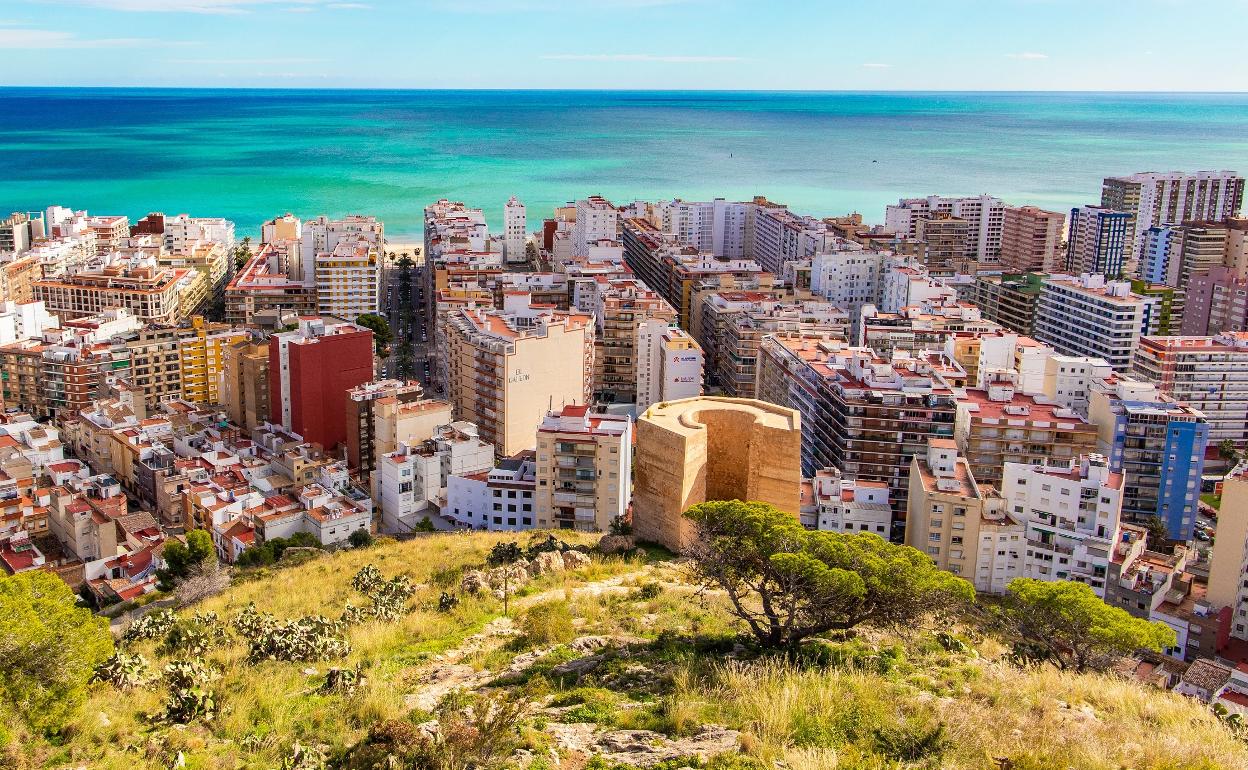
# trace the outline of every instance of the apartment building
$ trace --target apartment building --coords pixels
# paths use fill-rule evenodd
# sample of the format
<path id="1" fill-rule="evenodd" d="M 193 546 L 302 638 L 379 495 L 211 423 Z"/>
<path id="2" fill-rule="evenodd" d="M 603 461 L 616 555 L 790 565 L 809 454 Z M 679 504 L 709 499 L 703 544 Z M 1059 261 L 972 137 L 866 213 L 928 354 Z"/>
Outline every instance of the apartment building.
<path id="1" fill-rule="evenodd" d="M 1218 532 L 1212 547 L 1209 577 L 1206 598 L 1211 607 L 1230 607 L 1229 636 L 1248 642 L 1248 480 L 1245 476 L 1248 465 L 1240 464 L 1225 478 L 1218 520 Z"/>
<path id="2" fill-rule="evenodd" d="M 929 196 L 925 198 L 901 199 L 898 204 L 887 206 L 885 218 L 885 230 L 898 236 L 914 240 L 921 240 L 919 234 L 920 222 L 940 214 L 964 220 L 968 225 L 963 258 L 987 264 L 997 264 L 1001 252 L 1006 205 L 999 199 L 985 195 L 969 197 Z"/>
<path id="3" fill-rule="evenodd" d="M 848 241 L 837 241 L 835 248 L 817 254 L 812 258 L 811 277 L 811 293 L 846 311 L 852 319 L 856 319 L 865 304 L 879 304 L 882 278 L 889 268 L 900 264 L 904 260 L 889 252 L 869 250 L 860 244 Z"/>
<path id="4" fill-rule="evenodd" d="M 382 380 L 367 382 L 347 390 L 345 399 L 346 419 L 346 456 L 348 467 L 367 480 L 374 467 L 379 448 L 382 453 L 393 451 L 399 439 L 387 436 L 385 441 L 379 440 L 377 428 L 378 403 L 385 399 L 392 399 L 394 407 L 422 400 L 423 388 L 418 381 Z M 449 415 L 440 424 L 450 423 Z M 429 436 L 421 436 L 418 441 Z"/>
<path id="5" fill-rule="evenodd" d="M 1070 460 L 1068 465 L 1033 465 L 1009 462 L 1005 464 L 1001 491 L 1008 512 L 1026 524 L 1026 538 L 1023 577 L 1045 580 L 1076 580 L 1089 584 L 1098 596 L 1104 598 L 1110 562 L 1119 538 L 1124 479 L 1122 474 L 1110 471 L 1107 458 L 1097 453 Z"/>
<path id="6" fill-rule="evenodd" d="M 915 224 L 915 238 L 924 245 L 917 262 L 931 275 L 950 276 L 960 272 L 964 262 L 968 259 L 969 244 L 972 236 L 970 221 L 941 212 L 933 212 L 927 216 L 918 218 Z"/>
<path id="7" fill-rule="evenodd" d="M 938 567 L 968 579 L 980 593 L 1003 594 L 1010 581 L 1022 574 L 1024 562 L 1025 527 L 1018 518 L 1004 510 L 1004 501 L 993 486 L 980 486 L 965 458 L 959 456 L 956 445 L 950 439 L 931 439 L 925 454 L 913 458 L 909 478 L 909 490 L 905 537 L 906 544 L 927 554 Z"/>
<path id="8" fill-rule="evenodd" d="M 594 356 L 594 333 L 592 317 L 575 311 L 558 311 L 529 305 L 527 296 L 511 294 L 502 310 L 462 309 L 449 313 L 446 319 L 447 347 L 447 394 L 458 418 L 477 424 L 482 439 L 493 444 L 499 455 L 510 456 L 533 446 L 538 426 L 548 410 L 574 404 L 584 405 L 590 403 Z"/>
<path id="9" fill-rule="evenodd" d="M 387 395 L 373 402 L 373 437 L 374 443 L 373 456 L 396 451 L 402 442 L 413 443 L 433 438 L 438 432 L 439 427 L 453 422 L 453 408 L 448 402 L 432 399 L 404 400 L 398 395 Z"/>
<path id="10" fill-rule="evenodd" d="M 507 264 L 518 264 L 526 262 L 527 258 L 526 247 L 526 208 L 513 194 L 504 206 L 503 258 Z"/>
<path id="11" fill-rule="evenodd" d="M 1104 358 L 1117 371 L 1123 372 L 1130 369 L 1133 356 L 1141 335 L 1146 327 L 1149 301 L 1130 292 L 1130 285 L 1125 282 L 1106 281 L 1102 274 L 1090 274 L 1074 278 L 1066 276 L 1052 276 L 1044 281 L 1035 316 L 1035 338 L 1068 355 Z"/>
<path id="12" fill-rule="evenodd" d="M 29 213 L 19 212 L 14 212 L 0 222 L 0 254 L 20 254 L 27 251 L 37 239 L 44 237 L 43 222 L 42 217 L 32 217 Z"/>
<path id="13" fill-rule="evenodd" d="M 677 321 L 676 311 L 667 301 L 635 278 L 600 280 L 587 287 L 595 323 L 593 392 L 597 400 L 609 403 L 637 403 L 640 368 L 643 359 L 649 365 L 651 352 L 647 344 L 653 341 L 642 334 L 642 328 L 652 321 L 663 327 L 674 325 Z"/>
<path id="14" fill-rule="evenodd" d="M 799 216 L 780 206 L 755 203 L 751 207 L 751 216 L 747 215 L 746 222 L 751 231 L 746 238 L 753 248 L 747 253 L 762 269 L 775 275 L 781 274 L 785 262 L 808 259 L 825 250 L 828 233 L 822 222 L 815 218 Z"/>
<path id="15" fill-rule="evenodd" d="M 380 299 L 382 254 L 381 247 L 364 237 L 343 237 L 338 240 L 332 251 L 318 253 L 315 257 L 315 280 L 318 314 L 353 320 L 364 314 L 378 313 Z"/>
<path id="16" fill-rule="evenodd" d="M 705 282 L 729 278 L 736 282 L 756 281 L 765 273 L 755 261 L 742 259 L 720 260 L 709 254 L 696 252 L 692 247 L 683 247 L 676 244 L 673 238 L 664 235 L 646 220 L 628 219 L 623 223 L 623 240 L 626 263 L 646 285 L 666 300 L 677 311 L 679 327 L 690 330 L 694 295 L 698 286 Z"/>
<path id="17" fill-rule="evenodd" d="M 1157 225 L 1149 228 L 1140 236 L 1143 250 L 1140 268 L 1140 275 L 1143 280 L 1185 290 L 1195 277 L 1227 264 L 1231 229 L 1223 223 L 1191 221 L 1180 224 Z"/>
<path id="18" fill-rule="evenodd" d="M 1126 521 L 1144 525 L 1154 515 L 1166 522 L 1172 540 L 1188 542 L 1193 535 L 1210 426 L 1202 413 L 1161 393 L 1155 384 L 1123 375 L 1092 387 L 1089 415 L 1098 432 L 1097 452 L 1108 458 L 1111 471 L 1122 473 L 1125 478 L 1122 513 Z"/>
<path id="19" fill-rule="evenodd" d="M 473 424 L 461 421 L 439 427 L 432 438 L 421 442 L 402 442 L 395 451 L 377 455 L 374 476 L 375 496 L 381 511 L 381 532 L 396 534 L 412 532 L 423 519 L 437 517 L 439 501 L 447 494 L 448 484 L 453 477 L 466 477 L 479 473 L 488 473 L 494 466 L 495 447 L 480 439 Z M 448 517 L 452 519 L 462 518 L 466 512 L 460 511 L 450 510 Z"/>
<path id="20" fill-rule="evenodd" d="M 705 364 L 702 348 L 686 331 L 651 318 L 637 327 L 636 409 L 642 411 L 657 402 L 702 396 Z"/>
<path id="21" fill-rule="evenodd" d="M 192 403 L 221 404 L 220 387 L 223 369 L 223 350 L 232 344 L 249 339 L 247 332 L 227 324 L 208 321 L 199 315 L 191 319 L 189 327 L 182 327 L 179 331 L 178 347 L 182 398 Z"/>
<path id="22" fill-rule="evenodd" d="M 41 279 L 43 275 L 42 267 L 38 260 L 28 255 L 0 262 L 0 300 L 22 304 L 34 302 L 34 281 Z"/>
<path id="23" fill-rule="evenodd" d="M 587 406 L 566 406 L 561 411 L 547 413 L 537 432 L 536 475 L 536 521 L 539 528 L 557 528 L 604 532 L 616 521 L 622 521 L 626 516 L 632 496 L 633 425 L 630 416 L 590 413 Z"/>
<path id="24" fill-rule="evenodd" d="M 604 198 L 596 195 L 583 199 L 577 200 L 575 204 L 575 221 L 571 236 L 572 240 L 573 256 L 589 256 L 591 248 L 603 241 L 619 241 L 619 231 L 620 215 L 616 207 Z"/>
<path id="25" fill-rule="evenodd" d="M 231 251 L 222 243 L 215 241 L 198 241 L 179 251 L 162 251 L 156 258 L 156 266 L 170 269 L 193 270 L 206 277 L 209 298 L 220 298 L 233 270 Z"/>
<path id="26" fill-rule="evenodd" d="M 270 421 L 269 351 L 267 342 L 260 342 L 244 338 L 222 345 L 220 353 L 221 374 L 218 394 L 227 416 L 232 423 L 250 431 Z"/>
<path id="27" fill-rule="evenodd" d="M 1132 238 L 1132 215 L 1128 212 L 1096 206 L 1084 206 L 1071 209 L 1070 225 L 1065 264 L 1066 272 L 1078 275 L 1087 274 L 1098 274 L 1114 280 L 1133 270 L 1133 257 L 1135 253 Z"/>
<path id="28" fill-rule="evenodd" d="M 1129 213 L 1133 221 L 1133 240 L 1142 245 L 1143 235 L 1150 227 L 1193 220 L 1218 221 L 1239 215 L 1244 193 L 1244 178 L 1233 171 L 1204 171 L 1192 172 L 1145 172 L 1103 179 L 1101 206 Z"/>
<path id="29" fill-rule="evenodd" d="M 347 430 L 344 400 L 348 391 L 373 379 L 373 343 L 371 331 L 355 324 L 316 317 L 302 317 L 296 330 L 274 334 L 269 340 L 270 415 L 273 422 L 328 451 L 347 441 Z"/>
<path id="30" fill-rule="evenodd" d="M 703 303 L 703 335 L 701 339 L 706 360 L 705 367 L 706 377 L 728 397 L 753 398 L 756 393 L 758 351 L 764 337 L 778 332 L 821 335 L 831 339 L 848 340 L 849 315 L 829 303 L 809 301 L 803 302 L 779 302 L 760 292 L 727 292 L 709 296 Z"/>
<path id="31" fill-rule="evenodd" d="M 316 288 L 313 283 L 292 279 L 287 271 L 285 254 L 272 244 L 264 243 L 259 250 L 231 279 L 224 289 L 226 322 L 235 325 L 251 325 L 258 314 L 273 310 L 286 311 L 299 316 L 316 314 L 318 305 Z"/>
<path id="32" fill-rule="evenodd" d="M 981 483 L 1000 487 L 1005 462 L 1041 464 L 1052 461 L 1063 464 L 1096 450 L 1097 428 L 1070 408 L 1047 402 L 1040 397 L 1019 393 L 1011 382 L 990 383 L 987 389 L 968 388 L 958 400 L 955 431 L 956 443 L 969 464 L 974 477 Z"/>
<path id="33" fill-rule="evenodd" d="M 1215 336 L 1224 332 L 1248 331 L 1248 278 L 1239 277 L 1231 267 L 1217 266 L 1204 272 L 1193 275 L 1183 292 L 1182 316 L 1178 331 L 1181 336 Z"/>
<path id="34" fill-rule="evenodd" d="M 1047 211 L 1034 206 L 1005 207 L 1003 218 L 1002 243 L 999 263 L 1001 268 L 1007 272 L 1020 274 L 1036 272 L 1043 273 L 1060 272 L 1064 263 L 1064 256 L 1061 252 L 1065 223 L 1065 215 L 1059 212 Z"/>
<path id="35" fill-rule="evenodd" d="M 659 218 L 663 232 L 673 235 L 682 243 L 723 258 L 731 259 L 750 258 L 751 254 L 747 253 L 747 228 L 752 224 L 757 204 L 753 202 L 732 202 L 719 198 L 710 201 L 692 202 L 677 199 L 658 203 Z"/>
<path id="36" fill-rule="evenodd" d="M 206 278 L 194 270 L 158 268 L 153 260 L 139 260 L 136 267 L 126 260 L 119 260 L 98 268 L 84 271 L 58 279 L 41 279 L 33 282 L 35 298 L 44 302 L 49 311 L 66 321 L 96 315 L 109 308 L 126 308 L 144 323 L 175 325 L 189 317 L 202 305 L 207 293 Z"/>
<path id="37" fill-rule="evenodd" d="M 203 242 L 215 242 L 221 244 L 227 251 L 233 247 L 235 242 L 235 226 L 233 222 L 219 217 L 192 217 L 184 213 L 170 217 L 158 214 L 163 225 L 164 249 L 175 254 L 188 254 Z"/>
<path id="38" fill-rule="evenodd" d="M 1240 452 L 1248 448 L 1248 333 L 1234 332 L 1208 337 L 1145 337 L 1141 339 L 1134 366 L 1135 374 L 1155 384 L 1159 392 L 1204 414 L 1208 425 L 1208 445 L 1215 447 L 1229 439 Z"/>
<path id="39" fill-rule="evenodd" d="M 180 398 L 182 394 L 182 368 L 179 350 L 181 331 L 177 326 L 147 325 L 138 329 L 123 343 L 128 350 L 130 366 L 127 378 L 131 385 L 141 392 L 146 403 L 154 406 L 169 399 Z"/>
<path id="40" fill-rule="evenodd" d="M 1114 378 L 1114 368 L 1104 359 L 1082 356 L 1051 355 L 1044 361 L 1043 384 L 1039 391 L 1051 402 L 1071 409 L 1082 415 L 1088 415 L 1092 390 L 1095 385 Z"/>
<path id="41" fill-rule="evenodd" d="M 926 451 L 929 438 L 953 438 L 956 412 L 956 397 L 947 377 L 965 374 L 959 366 L 940 353 L 920 358 L 900 355 L 885 360 L 866 348 L 851 348 L 830 340 L 778 333 L 761 341 L 759 357 L 758 399 L 795 409 L 801 416 L 802 474 L 810 478 L 817 469 L 832 466 L 854 479 L 887 483 L 898 520 L 905 509 L 911 458 Z"/>
<path id="42" fill-rule="evenodd" d="M 496 531 L 518 531 L 534 528 L 536 519 L 536 491 L 537 487 L 535 454 L 534 450 L 525 450 L 514 456 L 499 460 L 493 468 L 463 475 L 452 475 L 447 479 L 446 504 L 440 512 L 441 518 L 459 527 Z"/>
<path id="43" fill-rule="evenodd" d="M 973 302 L 981 309 L 982 316 L 1016 333 L 1033 336 L 1036 310 L 1043 287 L 1043 282 L 1048 276 L 1042 273 L 1030 272 L 1023 274 L 979 274 L 975 277 Z"/>
<path id="44" fill-rule="evenodd" d="M 813 513 L 811 520 L 802 522 L 807 528 L 848 534 L 871 533 L 887 540 L 891 536 L 892 512 L 888 487 L 885 483 L 845 478 L 836 468 L 824 468 L 818 470 L 813 477 L 803 482 L 804 486 L 809 484 Z"/>

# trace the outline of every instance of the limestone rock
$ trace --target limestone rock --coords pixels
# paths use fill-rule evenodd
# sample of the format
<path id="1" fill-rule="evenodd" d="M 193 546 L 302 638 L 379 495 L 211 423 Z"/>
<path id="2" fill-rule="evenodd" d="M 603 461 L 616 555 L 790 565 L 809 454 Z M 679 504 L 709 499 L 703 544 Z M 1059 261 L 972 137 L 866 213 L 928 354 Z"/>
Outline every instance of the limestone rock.
<path id="1" fill-rule="evenodd" d="M 488 588 L 488 582 L 485 573 L 479 570 L 472 570 L 465 573 L 461 579 L 460 590 L 465 593 L 475 594 L 482 592 Z"/>
<path id="2" fill-rule="evenodd" d="M 564 560 L 559 553 L 548 551 L 536 555 L 533 560 L 532 564 L 536 575 L 540 575 L 555 572 L 560 572 L 564 570 Z"/>
<path id="3" fill-rule="evenodd" d="M 585 554 L 579 551 L 570 550 L 562 552 L 562 568 L 569 570 L 577 569 L 588 566 L 591 562 L 590 558 Z"/>
<path id="4" fill-rule="evenodd" d="M 618 554 L 633 550 L 635 547 L 635 538 L 627 535 L 605 535 L 598 542 L 596 547 L 599 552 L 606 555 Z"/>

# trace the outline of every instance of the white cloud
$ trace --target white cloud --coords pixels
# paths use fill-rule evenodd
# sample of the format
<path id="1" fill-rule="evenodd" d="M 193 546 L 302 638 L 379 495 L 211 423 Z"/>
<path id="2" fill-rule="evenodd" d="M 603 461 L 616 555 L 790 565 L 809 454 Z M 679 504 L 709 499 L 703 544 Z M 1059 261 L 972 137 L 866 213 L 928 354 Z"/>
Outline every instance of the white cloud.
<path id="1" fill-rule="evenodd" d="M 682 63 L 725 63 L 742 61 L 741 57 L 727 56 L 680 55 L 652 54 L 549 54 L 540 57 L 545 60 L 572 61 L 639 62 Z"/>
<path id="2" fill-rule="evenodd" d="M 179 42 L 140 38 L 79 38 L 73 33 L 65 31 L 22 28 L 0 27 L 0 50 L 69 49 L 155 47 L 184 44 Z"/>
<path id="3" fill-rule="evenodd" d="M 867 69 L 890 69 L 893 65 L 886 63 L 869 62 L 867 63 L 863 63 L 860 67 Z"/>
<path id="4" fill-rule="evenodd" d="M 358 2 L 332 2 L 325 5 L 325 7 L 329 9 L 348 10 L 368 10 L 372 8 L 371 4 Z"/>
<path id="5" fill-rule="evenodd" d="M 1049 58 L 1048 54 L 1034 52 L 1007 53 L 1008 58 L 1023 60 L 1045 60 Z"/>

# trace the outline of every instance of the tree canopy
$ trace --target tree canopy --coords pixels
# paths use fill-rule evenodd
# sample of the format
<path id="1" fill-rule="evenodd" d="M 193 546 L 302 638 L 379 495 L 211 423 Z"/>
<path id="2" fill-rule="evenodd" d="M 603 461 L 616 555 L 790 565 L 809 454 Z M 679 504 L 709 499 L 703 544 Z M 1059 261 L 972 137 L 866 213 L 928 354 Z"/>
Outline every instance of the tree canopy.
<path id="1" fill-rule="evenodd" d="M 1045 581 L 1019 577 L 1009 584 L 1001 613 L 1008 626 L 1021 642 L 1024 657 L 1052 662 L 1060 668 L 1078 671 L 1108 669 L 1118 659 L 1142 649 L 1159 651 L 1176 643 L 1176 633 L 1165 624 L 1137 618 L 1120 608 L 1110 606 L 1097 597 L 1090 586 L 1076 581 Z"/>
<path id="2" fill-rule="evenodd" d="M 854 535 L 804 529 L 795 518 L 766 503 L 734 501 L 700 503 L 684 514 L 696 523 L 697 539 L 687 552 L 702 583 L 726 591 L 736 615 L 744 620 L 762 645 L 775 648 L 792 648 L 805 638 L 828 631 L 849 629 L 866 622 L 877 625 L 907 625 L 928 614 L 947 611 L 975 599 L 971 584 L 934 566 L 929 558 L 914 548 L 896 545 L 868 533 Z"/>
<path id="3" fill-rule="evenodd" d="M 187 575 L 192 568 L 210 559 L 215 559 L 215 550 L 210 536 L 206 530 L 196 529 L 187 533 L 185 544 L 173 537 L 168 541 L 161 555 L 166 565 L 157 572 L 161 590 L 171 590 L 176 582 Z"/>
<path id="4" fill-rule="evenodd" d="M 356 319 L 356 323 L 373 331 L 375 349 L 378 355 L 382 355 L 394 338 L 388 320 L 381 315 L 373 313 L 360 314 Z"/>
<path id="5" fill-rule="evenodd" d="M 0 692 L 0 703 L 37 730 L 57 730 L 79 706 L 94 668 L 113 654 L 113 643 L 107 620 L 95 616 L 87 609 L 78 605 L 68 586 L 52 573 L 36 570 L 0 578 Z"/>

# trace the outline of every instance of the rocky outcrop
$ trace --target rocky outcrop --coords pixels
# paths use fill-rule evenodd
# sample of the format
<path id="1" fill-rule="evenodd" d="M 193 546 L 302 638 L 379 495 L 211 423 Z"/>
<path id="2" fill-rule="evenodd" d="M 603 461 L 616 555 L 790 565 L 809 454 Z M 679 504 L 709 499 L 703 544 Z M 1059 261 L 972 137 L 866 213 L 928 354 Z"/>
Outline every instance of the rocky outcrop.
<path id="1" fill-rule="evenodd" d="M 593 724 L 549 723 L 547 730 L 559 748 L 565 751 L 600 756 L 609 764 L 617 763 L 637 767 L 649 767 L 662 762 L 694 757 L 704 761 L 713 756 L 738 750 L 739 732 L 716 726 L 704 726 L 694 735 L 678 739 L 670 739 L 656 732 L 640 730 L 600 730 Z"/>
<path id="2" fill-rule="evenodd" d="M 605 535 L 597 543 L 596 548 L 599 552 L 605 555 L 611 555 L 623 553 L 633 550 L 636 546 L 635 538 L 627 535 Z"/>

